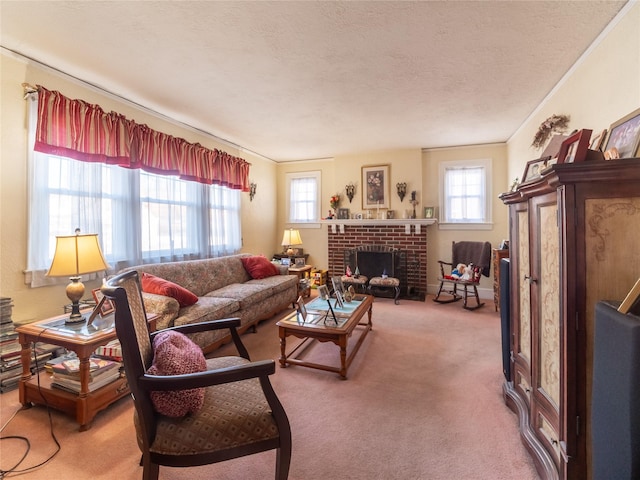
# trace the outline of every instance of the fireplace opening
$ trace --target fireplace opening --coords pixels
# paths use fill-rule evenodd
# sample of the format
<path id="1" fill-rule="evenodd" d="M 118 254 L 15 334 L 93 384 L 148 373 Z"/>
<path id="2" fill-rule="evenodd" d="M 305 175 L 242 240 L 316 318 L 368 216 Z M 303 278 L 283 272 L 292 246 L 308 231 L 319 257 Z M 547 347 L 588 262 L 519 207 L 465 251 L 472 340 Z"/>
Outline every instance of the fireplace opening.
<path id="1" fill-rule="evenodd" d="M 398 278 L 400 282 L 400 295 L 406 297 L 407 291 L 406 258 L 406 252 L 392 247 L 381 245 L 363 245 L 352 249 L 345 250 L 345 265 L 349 266 L 352 272 L 355 272 L 357 267 L 360 274 L 369 278 L 376 277 L 380 277 L 385 274 L 390 277 Z M 387 291 L 381 290 L 374 292 L 382 296 L 394 296 L 392 291 Z"/>

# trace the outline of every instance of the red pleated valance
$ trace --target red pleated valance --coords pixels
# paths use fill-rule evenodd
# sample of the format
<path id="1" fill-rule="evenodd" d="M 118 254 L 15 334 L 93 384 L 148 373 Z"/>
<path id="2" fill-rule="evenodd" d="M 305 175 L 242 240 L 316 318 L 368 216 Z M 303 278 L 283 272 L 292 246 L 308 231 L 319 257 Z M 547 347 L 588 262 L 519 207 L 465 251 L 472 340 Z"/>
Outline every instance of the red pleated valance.
<path id="1" fill-rule="evenodd" d="M 250 164 L 243 159 L 216 149 L 212 150 L 154 130 L 143 124 L 139 124 L 115 112 L 105 113 L 100 106 L 90 104 L 81 100 L 74 100 L 38 85 L 38 116 L 35 147 L 35 151 L 76 159 L 81 161 L 113 164 L 128 168 L 138 168 L 158 174 L 177 175 L 183 179 L 208 184 L 216 184 L 249 192 L 249 174 Z"/>

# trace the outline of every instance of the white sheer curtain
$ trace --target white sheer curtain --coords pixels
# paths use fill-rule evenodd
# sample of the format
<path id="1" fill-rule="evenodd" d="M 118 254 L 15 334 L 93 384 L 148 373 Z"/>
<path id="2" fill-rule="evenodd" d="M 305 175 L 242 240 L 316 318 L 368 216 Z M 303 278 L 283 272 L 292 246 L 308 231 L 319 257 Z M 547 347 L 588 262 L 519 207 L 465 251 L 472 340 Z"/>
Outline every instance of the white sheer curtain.
<path id="1" fill-rule="evenodd" d="M 30 97 L 29 153 L 29 244 L 26 282 L 34 287 L 68 281 L 44 276 L 52 260 L 56 235 L 72 235 L 76 227 L 84 233 L 98 233 L 105 257 L 114 272 L 131 265 L 210 257 L 235 253 L 241 248 L 240 191 L 227 188 L 180 180 L 176 177 L 154 175 L 146 172 L 98 163 L 90 163 L 34 152 L 32 148 L 35 135 L 35 123 L 37 116 L 37 101 Z"/>
<path id="2" fill-rule="evenodd" d="M 305 177 L 291 178 L 290 183 L 290 209 L 289 222 L 315 222 L 318 220 L 317 215 L 318 182 L 315 176 L 313 177 Z"/>
<path id="3" fill-rule="evenodd" d="M 461 168 L 451 168 L 446 170 L 445 179 L 446 203 L 446 214 L 445 221 L 450 222 L 484 222 L 486 218 L 486 212 L 484 207 L 485 187 L 485 169 L 482 167 L 463 167 Z"/>

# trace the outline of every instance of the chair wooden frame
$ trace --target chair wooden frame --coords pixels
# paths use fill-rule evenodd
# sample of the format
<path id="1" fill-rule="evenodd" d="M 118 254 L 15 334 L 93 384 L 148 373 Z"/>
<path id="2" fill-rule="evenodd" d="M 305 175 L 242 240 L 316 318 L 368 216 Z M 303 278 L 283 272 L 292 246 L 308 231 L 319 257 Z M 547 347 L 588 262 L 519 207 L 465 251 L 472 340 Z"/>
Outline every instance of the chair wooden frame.
<path id="1" fill-rule="evenodd" d="M 478 287 L 482 275 L 489 276 L 491 257 L 491 246 L 489 242 L 463 241 L 465 242 L 452 242 L 452 258 L 451 262 L 439 260 L 440 275 L 439 279 L 440 283 L 438 291 L 433 301 L 440 303 L 450 303 L 463 299 L 463 309 L 474 310 L 483 306 L 485 302 L 480 302 L 477 286 Z M 459 263 L 463 263 L 472 269 L 471 279 L 453 278 L 452 273 Z M 473 307 L 467 303 L 470 289 L 477 303 Z M 440 298 L 443 293 L 449 294 L 451 298 Z M 449 288 L 445 290 L 445 283 Z M 458 293 L 460 288 L 463 293 Z"/>
<path id="2" fill-rule="evenodd" d="M 229 329 L 233 341 L 242 363 L 234 366 L 190 374 L 165 376 L 150 375 L 145 372 L 151 365 L 153 352 L 149 353 L 153 338 L 158 332 L 149 333 L 140 287 L 140 283 L 137 271 L 131 271 L 112 278 L 101 289 L 105 296 L 114 300 L 116 306 L 115 319 L 117 335 L 121 342 L 124 365 L 138 419 L 138 442 L 142 451 L 143 480 L 154 480 L 158 478 L 160 465 L 178 467 L 205 465 L 273 449 L 277 450 L 275 476 L 276 480 L 287 480 L 289 471 L 292 445 L 289 422 L 284 409 L 270 383 L 269 376 L 275 373 L 275 360 L 251 361 L 236 329 L 240 326 L 239 318 L 225 319 L 172 327 L 171 329 L 187 335 L 213 329 Z M 278 430 L 277 437 L 260 440 L 212 451 L 197 451 L 178 455 L 162 453 L 150 449 L 157 435 L 157 425 L 162 416 L 154 410 L 150 396 L 151 391 L 168 391 L 217 386 L 257 378 Z"/>
<path id="3" fill-rule="evenodd" d="M 450 278 L 451 273 L 455 266 L 450 262 L 438 261 L 440 269 L 440 284 L 439 289 L 434 301 L 440 303 L 451 303 L 463 299 L 463 308 L 470 310 L 474 310 L 483 306 L 484 302 L 481 303 L 477 289 L 480 279 L 482 267 L 476 266 L 472 266 L 472 280 L 466 280 Z M 472 288 L 476 301 L 476 306 L 468 306 L 469 289 Z M 452 296 L 447 299 L 439 299 L 443 292 Z M 445 275 L 445 266 L 449 266 L 449 273 Z M 444 289 L 445 284 L 451 285 L 449 290 Z M 458 292 L 459 285 L 463 292 L 461 296 Z"/>

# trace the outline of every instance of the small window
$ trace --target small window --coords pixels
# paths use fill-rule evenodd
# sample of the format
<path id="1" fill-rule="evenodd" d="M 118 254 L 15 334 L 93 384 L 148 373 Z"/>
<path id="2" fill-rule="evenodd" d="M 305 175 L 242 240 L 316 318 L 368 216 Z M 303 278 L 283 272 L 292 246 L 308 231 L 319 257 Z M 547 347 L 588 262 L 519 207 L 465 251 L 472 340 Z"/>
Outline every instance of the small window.
<path id="1" fill-rule="evenodd" d="M 300 172 L 287 174 L 287 223 L 318 223 L 320 216 L 320 187 L 321 171 L 312 171 L 310 172 Z"/>
<path id="2" fill-rule="evenodd" d="M 491 178 L 491 159 L 444 162 L 440 163 L 440 217 L 439 221 L 441 225 L 455 224 L 454 229 L 462 226 L 474 228 L 486 228 L 486 224 L 491 224 L 491 211 L 489 178 Z"/>

